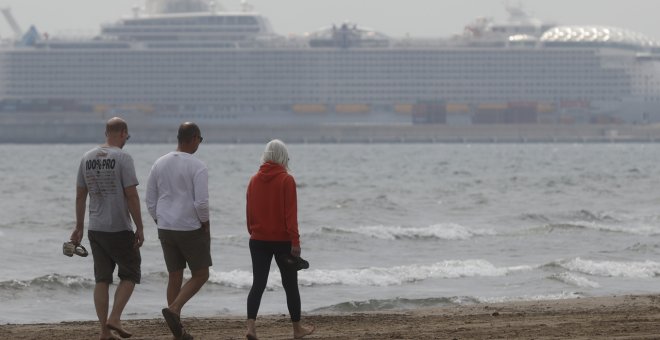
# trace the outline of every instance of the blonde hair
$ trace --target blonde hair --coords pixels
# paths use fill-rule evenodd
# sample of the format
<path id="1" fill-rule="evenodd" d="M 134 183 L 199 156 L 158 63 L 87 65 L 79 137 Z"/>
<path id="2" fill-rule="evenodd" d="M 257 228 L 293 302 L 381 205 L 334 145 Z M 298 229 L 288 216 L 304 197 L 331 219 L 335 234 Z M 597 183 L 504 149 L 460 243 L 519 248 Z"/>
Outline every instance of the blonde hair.
<path id="1" fill-rule="evenodd" d="M 275 139 L 267 143 L 263 154 L 261 158 L 262 163 L 271 162 L 281 165 L 288 170 L 289 170 L 288 164 L 289 160 L 288 151 L 286 146 L 281 140 Z"/>

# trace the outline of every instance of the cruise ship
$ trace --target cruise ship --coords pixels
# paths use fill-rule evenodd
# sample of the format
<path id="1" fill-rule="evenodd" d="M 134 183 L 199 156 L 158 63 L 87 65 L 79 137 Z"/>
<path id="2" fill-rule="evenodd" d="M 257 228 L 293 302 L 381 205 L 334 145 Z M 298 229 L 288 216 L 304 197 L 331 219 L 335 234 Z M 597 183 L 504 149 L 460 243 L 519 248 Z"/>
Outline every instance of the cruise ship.
<path id="1" fill-rule="evenodd" d="M 145 6 L 112 24 L 102 25 L 99 35 L 89 39 L 47 36 L 34 27 L 23 33 L 7 8 L 2 11 L 17 37 L 0 47 L 0 125 L 24 122 L 53 126 L 71 121 L 95 123 L 119 114 L 145 126 L 158 127 L 190 120 L 209 126 L 370 126 L 426 124 L 456 126 L 502 124 L 649 124 L 660 122 L 660 44 L 642 34 L 621 28 L 598 26 L 564 26 L 535 19 L 520 8 L 508 6 L 509 21 L 500 24 L 481 17 L 453 36 L 433 38 L 393 37 L 355 23 L 341 22 L 298 37 L 277 35 L 268 19 L 243 0 L 238 11 L 227 11 L 217 2 L 197 0 L 147 0 Z"/>

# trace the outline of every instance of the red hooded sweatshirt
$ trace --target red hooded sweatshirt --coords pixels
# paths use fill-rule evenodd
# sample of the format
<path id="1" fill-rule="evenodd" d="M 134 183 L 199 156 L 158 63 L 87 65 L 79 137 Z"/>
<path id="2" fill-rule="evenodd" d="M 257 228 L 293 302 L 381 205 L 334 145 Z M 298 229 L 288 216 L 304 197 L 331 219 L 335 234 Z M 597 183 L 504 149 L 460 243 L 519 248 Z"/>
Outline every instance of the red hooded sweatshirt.
<path id="1" fill-rule="evenodd" d="M 259 170 L 251 179 L 249 183 L 246 196 L 247 200 L 246 209 L 247 227 L 252 239 L 266 241 L 291 241 L 293 246 L 300 246 L 297 216 L 297 197 L 295 180 L 282 165 L 270 162 L 263 163 Z"/>

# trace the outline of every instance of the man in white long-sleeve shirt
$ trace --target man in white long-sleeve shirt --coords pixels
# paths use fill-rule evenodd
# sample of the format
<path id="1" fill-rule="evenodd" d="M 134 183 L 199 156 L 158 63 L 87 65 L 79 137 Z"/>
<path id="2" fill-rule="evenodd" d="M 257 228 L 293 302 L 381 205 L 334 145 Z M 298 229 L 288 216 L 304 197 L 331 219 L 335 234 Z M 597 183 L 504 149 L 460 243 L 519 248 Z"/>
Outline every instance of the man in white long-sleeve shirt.
<path id="1" fill-rule="evenodd" d="M 203 139 L 199 128 L 195 123 L 185 122 L 178 128 L 178 149 L 161 157 L 153 165 L 148 179 L 146 199 L 147 208 L 158 227 L 158 232 L 169 276 L 167 291 L 168 307 L 162 309 L 163 316 L 176 339 L 193 339 L 184 329 L 180 322 L 181 310 L 187 301 L 195 295 L 209 278 L 209 268 L 212 264 L 210 252 L 210 230 L 208 182 L 208 170 L 205 164 L 194 155 Z M 183 273 L 187 263 L 193 276 L 183 285 Z"/>

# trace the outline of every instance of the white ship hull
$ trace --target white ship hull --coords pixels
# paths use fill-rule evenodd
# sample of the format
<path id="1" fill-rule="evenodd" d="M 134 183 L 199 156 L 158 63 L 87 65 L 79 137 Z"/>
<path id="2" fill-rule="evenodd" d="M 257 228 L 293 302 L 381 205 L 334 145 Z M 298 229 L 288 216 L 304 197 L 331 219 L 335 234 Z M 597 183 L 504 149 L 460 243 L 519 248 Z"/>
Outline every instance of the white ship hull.
<path id="1" fill-rule="evenodd" d="M 117 114 L 130 117 L 144 126 L 168 126 L 191 120 L 209 126 L 252 126 L 405 125 L 432 123 L 458 126 L 488 124 L 647 124 L 660 122 L 660 46 L 630 32 L 523 24 L 482 27 L 469 26 L 472 36 L 459 39 L 391 39 L 375 32 L 348 25 L 326 29 L 306 38 L 287 39 L 273 34 L 267 20 L 254 12 L 228 13 L 211 11 L 207 13 L 163 13 L 129 19 L 104 27 L 101 37 L 87 41 L 73 41 L 42 38 L 33 30 L 21 42 L 0 48 L 0 123 L 25 122 L 58 124 L 66 120 L 77 121 L 81 118 L 71 113 L 78 112 L 97 122 Z M 202 2 L 191 0 L 169 0 L 197 10 Z M 151 1 L 151 8 L 168 8 Z M 619 40 L 604 36 L 605 32 L 617 36 Z M 509 31 L 526 33 L 512 36 Z"/>

